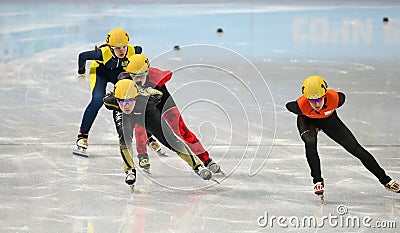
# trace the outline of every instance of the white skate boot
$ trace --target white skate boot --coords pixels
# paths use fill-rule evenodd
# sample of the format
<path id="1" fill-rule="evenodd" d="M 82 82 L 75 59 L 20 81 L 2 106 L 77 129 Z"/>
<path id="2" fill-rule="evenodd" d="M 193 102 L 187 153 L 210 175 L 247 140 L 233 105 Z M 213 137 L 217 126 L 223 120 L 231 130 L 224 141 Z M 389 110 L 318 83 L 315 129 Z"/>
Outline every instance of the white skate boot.
<path id="1" fill-rule="evenodd" d="M 387 189 L 394 192 L 399 193 L 400 193 L 400 187 L 398 183 L 394 180 L 391 180 L 390 182 L 385 185 L 384 185 L 386 189 Z"/>
<path id="2" fill-rule="evenodd" d="M 223 172 L 218 164 L 214 162 L 210 157 L 204 164 L 207 168 L 215 174 L 218 174 L 219 173 L 223 175 L 224 176 L 226 176 L 225 172 Z"/>
<path id="3" fill-rule="evenodd" d="M 136 179 L 136 170 L 131 170 L 133 171 L 127 171 L 126 174 L 125 182 L 130 186 L 130 189 L 133 194 L 134 190 L 134 186 Z"/>
<path id="4" fill-rule="evenodd" d="M 76 143 L 77 147 L 77 149 L 73 151 L 73 155 L 74 154 L 79 156 L 88 157 L 88 153 L 86 151 L 88 147 L 88 134 L 86 133 L 79 133 L 78 136 Z"/>
<path id="5" fill-rule="evenodd" d="M 150 175 L 151 175 L 150 168 L 150 163 L 149 158 L 147 153 L 145 154 L 140 154 L 138 155 L 139 163 L 140 168 L 145 172 Z"/>
<path id="6" fill-rule="evenodd" d="M 212 174 L 210 170 L 201 165 L 198 166 L 198 167 L 194 169 L 195 173 L 205 180 L 210 180 L 212 178 Z"/>
<path id="7" fill-rule="evenodd" d="M 321 181 L 323 182 L 319 182 L 315 183 L 314 188 L 314 193 L 320 197 L 321 201 L 322 204 L 324 201 L 324 180 Z"/>

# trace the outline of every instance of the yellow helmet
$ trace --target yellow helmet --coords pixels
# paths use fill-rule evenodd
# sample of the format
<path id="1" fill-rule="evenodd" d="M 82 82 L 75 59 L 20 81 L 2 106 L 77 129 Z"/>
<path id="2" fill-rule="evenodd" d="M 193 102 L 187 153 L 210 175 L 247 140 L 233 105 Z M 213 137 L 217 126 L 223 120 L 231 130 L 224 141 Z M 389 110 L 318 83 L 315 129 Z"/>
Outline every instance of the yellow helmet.
<path id="1" fill-rule="evenodd" d="M 117 99 L 132 99 L 136 98 L 139 94 L 138 92 L 138 88 L 135 82 L 133 82 L 133 80 L 128 79 L 124 79 L 119 81 L 115 84 L 114 94 Z"/>
<path id="2" fill-rule="evenodd" d="M 114 47 L 120 47 L 127 46 L 129 41 L 129 37 L 126 31 L 120 28 L 118 28 L 110 30 L 106 37 L 106 41 L 107 45 Z"/>
<path id="3" fill-rule="evenodd" d="M 318 76 L 308 76 L 304 81 L 302 85 L 302 95 L 308 99 L 318 99 L 322 97 L 326 94 L 328 86 L 326 82 L 322 77 Z"/>
<path id="4" fill-rule="evenodd" d="M 150 65 L 148 58 L 145 55 L 141 54 L 134 54 L 136 55 L 132 55 L 128 60 L 129 60 L 129 63 L 126 69 L 127 72 L 134 74 L 142 74 L 148 71 L 148 69 Z"/>

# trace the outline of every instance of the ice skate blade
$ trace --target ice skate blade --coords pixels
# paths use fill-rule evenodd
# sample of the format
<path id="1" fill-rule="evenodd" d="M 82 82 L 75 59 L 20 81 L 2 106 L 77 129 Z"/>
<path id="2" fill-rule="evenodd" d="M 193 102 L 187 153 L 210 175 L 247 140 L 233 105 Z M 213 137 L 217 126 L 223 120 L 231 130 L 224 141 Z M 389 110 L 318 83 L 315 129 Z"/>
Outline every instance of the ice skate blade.
<path id="1" fill-rule="evenodd" d="M 89 155 L 85 150 L 79 149 L 75 149 L 77 150 L 73 150 L 72 154 L 75 155 L 83 157 L 87 157 L 85 158 L 89 157 Z"/>
<path id="2" fill-rule="evenodd" d="M 385 187 L 386 190 L 396 193 L 400 193 L 400 190 L 398 191 L 393 190 L 389 188 Z"/>
<path id="3" fill-rule="evenodd" d="M 321 194 L 317 196 L 321 197 L 320 198 L 320 204 L 324 204 L 324 196 L 325 195 Z"/>
<path id="4" fill-rule="evenodd" d="M 134 192 L 135 185 L 130 185 L 129 184 L 131 193 L 135 193 Z"/>
<path id="5" fill-rule="evenodd" d="M 145 173 L 151 176 L 152 174 L 150 170 L 151 169 L 142 169 L 144 173 Z"/>
<path id="6" fill-rule="evenodd" d="M 212 181 L 213 181 L 218 184 L 221 184 L 219 181 L 214 178 L 209 179 Z"/>
<path id="7" fill-rule="evenodd" d="M 169 156 L 165 153 L 161 151 L 162 152 L 154 152 L 158 155 L 157 156 L 163 157 L 167 157 Z"/>
<path id="8" fill-rule="evenodd" d="M 214 174 L 218 175 L 222 175 L 224 177 L 228 176 L 227 175 L 224 171 L 221 170 L 220 172 Z"/>

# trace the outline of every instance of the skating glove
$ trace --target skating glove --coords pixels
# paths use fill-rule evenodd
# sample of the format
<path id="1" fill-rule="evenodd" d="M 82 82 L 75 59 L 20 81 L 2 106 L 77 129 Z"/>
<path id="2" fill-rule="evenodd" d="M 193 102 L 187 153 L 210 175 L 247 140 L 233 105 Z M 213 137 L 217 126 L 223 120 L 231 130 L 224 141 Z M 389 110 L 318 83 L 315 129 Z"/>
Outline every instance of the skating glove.
<path id="1" fill-rule="evenodd" d="M 155 104 L 161 103 L 160 102 L 162 98 L 163 93 L 162 92 L 151 87 L 143 88 L 139 86 L 139 94 L 143 96 L 147 96 L 149 97 L 149 101 L 151 101 Z"/>
<path id="2" fill-rule="evenodd" d="M 117 79 L 119 80 L 126 79 L 131 79 L 132 80 L 131 76 L 130 76 L 129 72 L 122 72 L 118 75 Z"/>
<path id="3" fill-rule="evenodd" d="M 77 77 L 77 81 L 80 82 L 84 82 L 86 77 L 86 73 L 82 73 L 84 74 L 78 74 Z"/>
<path id="4" fill-rule="evenodd" d="M 162 92 L 158 91 L 160 93 L 158 94 L 154 94 L 149 97 L 149 101 L 151 101 L 156 105 L 160 103 L 162 98 Z"/>
<path id="5" fill-rule="evenodd" d="M 107 109 L 110 110 L 118 110 L 116 111 L 120 110 L 119 106 L 117 102 L 117 100 L 112 92 L 108 92 L 110 93 L 107 93 L 103 99 L 104 104 Z"/>
<path id="6" fill-rule="evenodd" d="M 136 49 L 135 50 L 135 54 L 141 54 L 143 49 L 142 48 L 141 46 L 137 45 L 133 47 Z"/>

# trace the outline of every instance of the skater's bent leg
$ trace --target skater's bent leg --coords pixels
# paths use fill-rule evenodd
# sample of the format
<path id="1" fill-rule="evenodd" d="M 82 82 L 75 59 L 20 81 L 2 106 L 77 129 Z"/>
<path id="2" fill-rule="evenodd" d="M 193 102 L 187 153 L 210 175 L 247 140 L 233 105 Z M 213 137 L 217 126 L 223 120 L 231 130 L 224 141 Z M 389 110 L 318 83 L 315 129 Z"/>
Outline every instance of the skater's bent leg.
<path id="1" fill-rule="evenodd" d="M 120 151 L 124 164 L 124 170 L 125 172 L 130 170 L 134 170 L 135 168 L 134 163 L 132 158 L 133 156 L 133 148 L 131 147 L 126 147 L 126 145 L 120 145 Z"/>
<path id="2" fill-rule="evenodd" d="M 373 156 L 359 144 L 355 137 L 342 121 L 335 115 L 331 123 L 331 127 L 323 131 L 329 136 L 329 137 L 342 146 L 350 153 L 359 159 L 366 168 L 377 177 L 380 182 L 385 185 L 392 179 L 388 176 L 387 176 L 385 172 L 381 167 Z"/>
<path id="3" fill-rule="evenodd" d="M 138 154 L 147 154 L 147 144 L 148 136 L 146 131 L 143 127 L 138 124 L 135 124 L 135 131 L 136 149 Z"/>
<path id="4" fill-rule="evenodd" d="M 307 161 L 311 171 L 311 175 L 313 179 L 313 183 L 321 182 L 324 180 L 321 176 L 321 172 L 320 159 L 317 150 L 317 130 L 315 126 L 309 123 L 305 117 L 301 116 L 300 115 L 297 119 L 297 126 L 301 137 L 305 144 L 305 149 Z"/>
<path id="5" fill-rule="evenodd" d="M 199 140 L 194 133 L 190 131 L 188 127 L 186 125 L 177 107 L 173 107 L 164 113 L 163 116 L 166 121 L 174 132 L 177 135 L 184 140 L 189 147 L 191 151 L 192 151 L 199 157 L 202 162 L 206 162 L 209 158 L 209 154 L 204 148 Z"/>
<path id="6" fill-rule="evenodd" d="M 132 144 L 133 134 L 133 128 L 135 124 L 134 119 L 129 115 L 124 114 L 121 112 L 117 111 L 113 111 L 113 117 L 119 139 L 119 143 L 122 145 L 130 145 Z"/>
<path id="7" fill-rule="evenodd" d="M 178 156 L 184 160 L 193 170 L 200 166 L 202 163 L 198 157 L 193 155 L 188 149 L 186 152 L 177 152 Z"/>
<path id="8" fill-rule="evenodd" d="M 81 132 L 88 133 L 90 130 L 98 113 L 99 110 L 103 104 L 103 99 L 104 95 L 93 95 L 91 101 L 85 110 L 82 120 L 80 130 Z"/>
<path id="9" fill-rule="evenodd" d="M 162 144 L 171 150 L 177 153 L 179 157 L 183 159 L 186 163 L 194 169 L 198 167 L 201 163 L 200 159 L 198 157 L 191 153 L 190 149 L 181 141 L 175 136 L 170 128 L 166 127 L 167 128 L 163 128 L 162 132 L 160 131 L 154 131 L 152 128 L 151 132 Z"/>
<path id="10" fill-rule="evenodd" d="M 83 116 L 81 124 L 80 131 L 84 133 L 88 133 L 90 130 L 97 115 L 100 108 L 102 107 L 103 103 L 103 99 L 105 95 L 107 81 L 99 77 L 94 88 L 92 92 L 92 98 L 90 102 L 86 108 L 84 113 Z"/>
<path id="11" fill-rule="evenodd" d="M 146 116 L 146 130 L 152 134 L 156 137 L 158 141 L 171 150 L 175 152 L 190 166 L 194 169 L 198 167 L 202 163 L 197 157 L 192 154 L 187 146 L 175 136 L 171 129 L 165 121 L 161 119 L 161 116 L 157 114 L 150 116 Z M 157 117 L 160 116 L 160 118 Z"/>
<path id="12" fill-rule="evenodd" d="M 113 117 L 119 139 L 120 152 L 124 163 L 124 171 L 134 170 L 135 168 L 133 160 L 133 151 L 132 144 L 133 134 L 133 130 L 134 122 L 132 117 L 128 115 L 126 115 L 121 112 L 117 111 L 113 111 Z"/>

